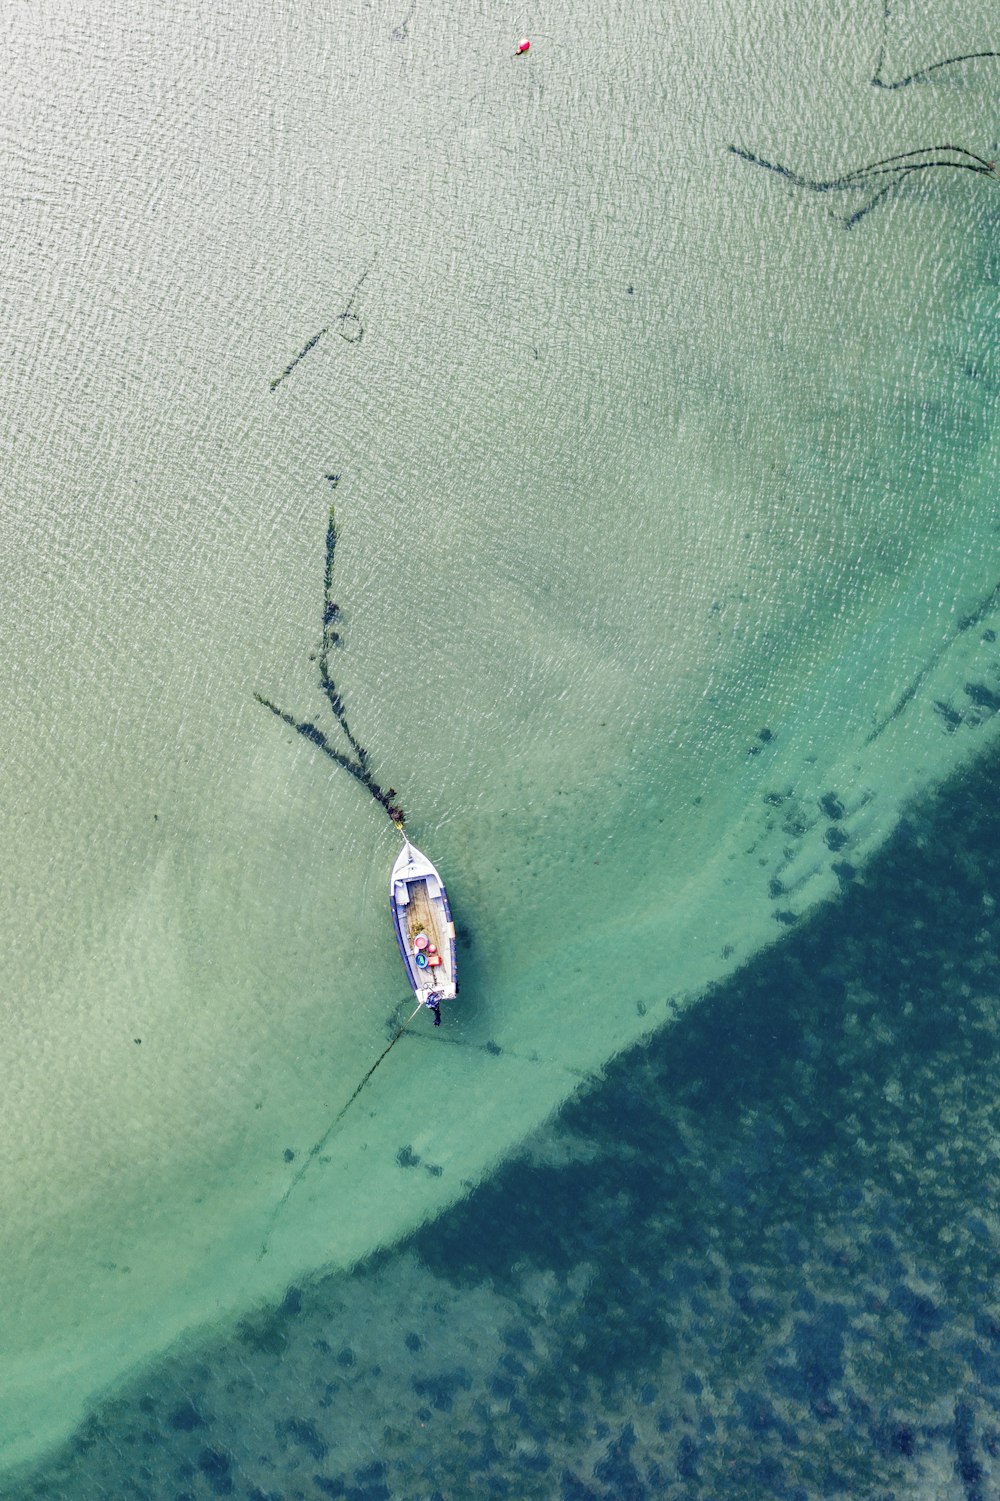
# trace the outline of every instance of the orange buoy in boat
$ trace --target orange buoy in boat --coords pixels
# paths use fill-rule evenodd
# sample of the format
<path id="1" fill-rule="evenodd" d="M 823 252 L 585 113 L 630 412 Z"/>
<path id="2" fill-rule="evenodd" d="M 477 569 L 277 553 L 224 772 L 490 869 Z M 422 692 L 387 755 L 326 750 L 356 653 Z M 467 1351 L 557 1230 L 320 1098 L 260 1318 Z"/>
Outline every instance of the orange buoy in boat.
<path id="1" fill-rule="evenodd" d="M 527 37 L 523 37 L 517 42 L 516 55 L 520 55 L 527 52 L 531 46 L 530 41 Z"/>

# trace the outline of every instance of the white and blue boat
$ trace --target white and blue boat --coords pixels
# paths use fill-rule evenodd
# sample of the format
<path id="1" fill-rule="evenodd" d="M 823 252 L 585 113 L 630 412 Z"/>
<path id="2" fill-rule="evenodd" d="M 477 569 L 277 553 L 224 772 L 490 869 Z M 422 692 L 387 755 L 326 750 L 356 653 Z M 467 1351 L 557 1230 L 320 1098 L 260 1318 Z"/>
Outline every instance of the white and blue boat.
<path id="1" fill-rule="evenodd" d="M 458 987 L 454 925 L 444 884 L 434 864 L 407 839 L 391 870 L 390 895 L 394 926 L 407 977 L 417 999 L 431 1008 L 438 1024 L 440 1002 L 455 998 Z"/>

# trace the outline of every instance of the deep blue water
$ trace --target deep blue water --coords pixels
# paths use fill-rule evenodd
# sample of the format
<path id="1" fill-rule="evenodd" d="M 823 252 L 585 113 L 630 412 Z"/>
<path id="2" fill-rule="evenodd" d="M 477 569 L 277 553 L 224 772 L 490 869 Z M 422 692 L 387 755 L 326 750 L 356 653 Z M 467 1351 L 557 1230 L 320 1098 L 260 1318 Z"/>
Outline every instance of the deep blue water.
<path id="1" fill-rule="evenodd" d="M 997 1297 L 1000 821 L 994 794 L 1000 759 L 994 755 L 909 814 L 884 852 L 816 919 L 749 966 L 652 1042 L 623 1056 L 460 1205 L 353 1272 L 290 1288 L 282 1302 L 248 1317 L 230 1337 L 181 1349 L 99 1409 L 61 1453 L 6 1497 L 194 1501 L 225 1495 L 248 1501 L 448 1501 L 473 1495 L 589 1501 L 743 1498 L 958 1496 L 986 1501 L 1000 1485 L 1000 1301 Z M 399 1173 L 434 1171 L 402 1140 Z"/>

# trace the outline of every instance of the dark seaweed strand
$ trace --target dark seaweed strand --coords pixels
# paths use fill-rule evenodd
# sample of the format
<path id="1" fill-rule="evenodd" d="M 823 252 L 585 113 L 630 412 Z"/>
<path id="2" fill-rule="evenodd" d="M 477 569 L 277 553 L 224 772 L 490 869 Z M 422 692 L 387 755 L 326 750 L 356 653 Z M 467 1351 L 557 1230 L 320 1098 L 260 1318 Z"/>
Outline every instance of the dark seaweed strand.
<path id="1" fill-rule="evenodd" d="M 338 537 L 334 506 L 330 506 L 327 529 L 324 580 L 323 636 L 318 662 L 320 685 L 332 713 L 354 754 L 349 755 L 333 746 L 321 730 L 310 721 L 299 721 L 260 694 L 255 694 L 255 699 L 291 728 L 315 745 L 359 782 L 382 808 L 396 827 L 402 832 L 406 815 L 397 802 L 395 788 L 384 789 L 375 781 L 370 769 L 368 752 L 359 742 L 350 728 L 343 699 L 329 672 L 329 653 L 340 637 L 332 628 L 340 610 L 332 598 L 336 548 Z M 340 476 L 326 476 L 335 488 Z"/>
<path id="2" fill-rule="evenodd" d="M 815 192 L 841 191 L 865 188 L 874 177 L 889 176 L 892 180 L 859 209 L 843 219 L 845 226 L 851 228 L 902 185 L 906 178 L 915 172 L 938 168 L 951 168 L 971 171 L 981 175 L 1000 176 L 995 164 L 963 148 L 951 145 L 932 146 L 894 155 L 869 164 L 832 179 L 810 179 L 778 163 L 773 163 L 741 147 L 730 145 L 729 150 L 743 160 L 776 173 L 794 185 Z M 917 162 L 911 159 L 935 151 L 948 151 L 970 158 L 967 162 L 937 159 Z"/>
<path id="3" fill-rule="evenodd" d="M 969 164 L 938 160 L 913 165 L 899 169 L 896 179 L 874 196 L 870 202 L 854 213 L 846 217 L 843 222 L 847 228 L 851 228 L 864 217 L 887 196 L 901 186 L 906 177 L 915 172 L 931 169 L 952 167 L 988 175 L 995 175 L 990 167 L 980 167 Z"/>
<path id="4" fill-rule="evenodd" d="M 920 156 L 925 156 L 932 152 L 942 152 L 946 151 L 970 158 L 972 162 L 979 164 L 979 170 L 996 174 L 996 164 L 964 148 L 948 143 L 944 143 L 895 154 L 847 174 L 845 180 L 868 174 L 878 169 L 884 168 L 891 170 L 893 164 L 901 164 Z M 966 165 L 962 163 L 950 163 L 956 166 Z"/>
<path id="5" fill-rule="evenodd" d="M 328 327 L 324 327 L 312 337 L 284 370 L 270 382 L 269 389 L 273 392 L 292 372 L 324 335 L 328 331 Z"/>
<path id="6" fill-rule="evenodd" d="M 947 166 L 995 176 L 999 175 L 995 164 L 963 148 L 947 145 L 933 146 L 899 154 L 866 165 L 831 179 L 812 179 L 795 172 L 781 164 L 769 161 L 741 147 L 730 145 L 729 151 L 743 160 L 781 175 L 794 185 L 816 192 L 840 191 L 865 185 L 865 179 L 874 176 L 906 173 L 930 167 Z M 970 162 L 939 160 L 927 162 L 914 162 L 908 159 L 933 151 L 950 151 L 970 157 Z"/>
<path id="7" fill-rule="evenodd" d="M 925 665 L 903 691 L 893 708 L 875 726 L 866 738 L 865 745 L 871 745 L 905 709 L 917 692 L 924 681 L 937 666 L 956 639 L 965 632 L 977 626 L 1000 605 L 1000 581 L 990 593 L 983 598 L 972 612 L 959 620 L 939 650 Z"/>
<path id="8" fill-rule="evenodd" d="M 904 181 L 904 174 L 898 174 L 895 178 L 877 192 L 864 204 L 851 214 L 843 217 L 841 221 L 847 229 L 851 229 L 883 202 L 900 190 Z"/>
<path id="9" fill-rule="evenodd" d="M 862 173 L 875 171 L 879 164 L 872 164 L 869 168 L 859 169 L 840 178 L 827 180 L 818 180 L 807 178 L 778 163 L 772 163 L 741 147 L 730 145 L 729 150 L 743 160 L 778 174 L 794 185 L 815 192 L 827 192 L 863 186 L 863 181 L 859 179 Z M 905 169 L 901 166 L 893 169 L 893 181 L 875 195 L 860 209 L 843 221 L 849 229 L 898 188 Z"/>
<path id="10" fill-rule="evenodd" d="M 332 1134 L 385 1058 L 406 1030 L 422 1006 L 421 1001 L 404 1023 L 399 1027 L 386 1047 L 365 1074 L 349 1098 L 332 1120 L 323 1135 L 314 1143 L 300 1168 L 294 1176 L 272 1212 L 257 1257 L 258 1262 L 267 1254 L 276 1223 L 292 1193 L 301 1182 L 313 1162 L 329 1141 Z"/>
<path id="11" fill-rule="evenodd" d="M 369 754 L 359 743 L 350 728 L 343 700 L 330 675 L 329 668 L 329 655 L 331 648 L 337 644 L 340 638 L 333 626 L 339 615 L 339 608 L 333 599 L 333 590 L 336 547 L 339 535 L 336 523 L 335 506 L 330 505 L 326 540 L 326 559 L 324 584 L 323 633 L 321 649 L 318 660 L 320 683 L 334 716 L 341 727 L 356 756 L 360 767 L 366 768 Z"/>
<path id="12" fill-rule="evenodd" d="M 254 697 L 257 702 L 269 710 L 284 723 L 309 741 L 356 779 L 384 809 L 394 825 L 402 831 L 405 820 L 404 812 L 394 801 L 395 789 L 384 790 L 376 783 L 367 767 L 354 760 L 331 744 L 321 730 L 310 721 L 299 721 L 259 693 L 255 693 Z"/>
<path id="13" fill-rule="evenodd" d="M 326 755 L 358 779 L 364 782 L 363 769 L 341 751 L 332 746 L 320 729 L 309 721 L 298 721 L 262 695 L 255 692 L 254 697 L 257 702 L 269 710 L 284 723 L 315 745 Z"/>
<path id="14" fill-rule="evenodd" d="M 362 286 L 369 275 L 378 257 L 378 252 L 376 251 L 371 260 L 357 281 L 341 316 L 350 313 L 354 302 Z"/>
<path id="15" fill-rule="evenodd" d="M 332 628 L 339 615 L 339 608 L 333 598 L 336 547 L 339 535 L 336 523 L 335 506 L 331 504 L 326 537 L 326 559 L 324 581 L 323 636 L 318 661 L 320 685 L 332 712 L 355 754 L 356 762 L 350 764 L 352 773 L 386 812 L 392 822 L 401 830 L 405 822 L 404 811 L 395 801 L 395 789 L 382 789 L 371 774 L 369 752 L 360 743 L 350 728 L 343 699 L 331 676 L 329 666 L 329 653 L 339 640 L 339 634 Z"/>
<path id="16" fill-rule="evenodd" d="M 926 81 L 927 75 L 939 69 L 964 62 L 983 59 L 994 59 L 1000 57 L 1000 51 L 982 51 L 958 56 L 937 62 L 899 80 L 890 82 L 885 81 L 876 74 L 871 81 L 873 86 L 887 90 L 898 90 L 912 83 Z"/>
<path id="17" fill-rule="evenodd" d="M 884 200 L 903 186 L 906 178 L 912 173 L 929 169 L 950 167 L 972 171 L 980 174 L 993 175 L 994 170 L 989 164 L 978 166 L 966 163 L 943 160 L 902 165 L 896 168 L 883 168 L 866 171 L 866 177 L 885 175 L 895 172 L 894 179 L 878 192 L 865 204 L 853 213 L 842 220 L 846 228 L 851 229 Z M 858 177 L 855 182 L 863 182 L 866 178 Z"/>
<path id="18" fill-rule="evenodd" d="M 347 334 L 343 328 L 338 331 L 347 343 L 359 343 L 365 331 L 357 315 L 352 312 L 353 304 L 361 287 L 375 264 L 378 252 L 374 256 L 357 281 L 343 311 L 337 315 L 337 321 L 345 325 L 352 322 L 356 331 Z M 329 330 L 329 326 L 325 326 L 311 337 L 296 356 L 282 372 L 269 383 L 269 390 L 273 393 Z"/>
<path id="19" fill-rule="evenodd" d="M 1000 51 L 983 51 L 955 56 L 929 65 L 899 80 L 887 81 L 881 76 L 884 65 L 890 12 L 890 0 L 886 0 L 883 9 L 882 36 L 875 71 L 871 80 L 872 86 L 886 90 L 897 90 L 918 82 L 925 82 L 929 74 L 947 67 L 965 62 L 1000 57 Z"/>
<path id="20" fill-rule="evenodd" d="M 343 310 L 338 316 L 338 321 L 344 325 L 339 331 L 340 335 L 347 343 L 359 343 L 364 333 L 364 328 L 357 314 L 352 311 L 354 303 L 361 288 L 371 271 L 378 257 L 377 249 L 371 261 L 357 281 Z M 346 332 L 348 324 L 352 324 L 356 330 L 350 333 Z"/>
<path id="21" fill-rule="evenodd" d="M 339 534 L 335 521 L 335 507 L 331 505 L 329 515 L 325 546 L 324 600 L 329 601 L 332 588 L 335 563 L 335 552 Z M 334 490 L 339 483 L 340 474 L 325 476 Z"/>

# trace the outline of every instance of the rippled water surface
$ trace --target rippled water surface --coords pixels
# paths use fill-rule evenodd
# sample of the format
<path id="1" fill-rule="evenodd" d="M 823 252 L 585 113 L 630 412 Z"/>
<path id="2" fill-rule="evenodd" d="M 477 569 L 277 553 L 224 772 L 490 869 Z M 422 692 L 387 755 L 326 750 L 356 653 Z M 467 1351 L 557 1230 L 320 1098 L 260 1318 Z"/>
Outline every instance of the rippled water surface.
<path id="1" fill-rule="evenodd" d="M 435 1414 L 463 1412 L 497 1489 L 528 1495 L 508 1456 L 537 1454 L 538 1495 L 623 1494 L 725 1486 L 724 1412 L 820 1453 L 820 1427 L 841 1412 L 853 1313 L 802 1269 L 819 1250 L 746 1249 L 712 1214 L 803 1157 L 878 1235 L 876 1197 L 852 1151 L 868 1129 L 845 1093 L 854 1039 L 909 1015 L 889 981 L 913 945 L 904 920 L 885 940 L 899 959 L 847 984 L 889 906 L 907 910 L 906 830 L 923 851 L 954 823 L 928 795 L 948 777 L 966 818 L 974 757 L 990 757 L 1000 696 L 996 427 L 997 179 L 955 166 L 841 181 L 854 168 L 921 147 L 968 167 L 997 155 L 996 57 L 930 64 L 1000 46 L 990 6 L 649 7 L 602 18 L 570 2 L 518 18 L 416 3 L 310 9 L 134 7 L 128 14 L 15 5 L 7 21 L 3 130 L 4 484 L 4 992 L 0 1455 L 15 1485 L 48 1453 L 57 1495 L 128 1494 L 103 1465 L 156 1432 L 126 1468 L 136 1494 L 435 1494 L 420 1455 Z M 463 992 L 438 1034 L 417 1019 L 276 1214 L 311 1150 L 407 1012 L 385 901 L 397 835 L 363 790 L 256 699 L 338 734 L 317 681 L 330 501 L 338 517 L 336 682 L 379 782 L 399 789 L 412 836 L 443 868 L 459 924 Z M 819 1365 L 816 1390 L 777 1379 L 774 1416 L 682 1407 L 709 1380 L 720 1301 L 694 1294 L 686 1357 L 670 1366 L 680 1334 L 653 1338 L 643 1378 L 598 1401 L 592 1375 L 618 1358 L 588 1296 L 624 1328 L 665 1327 L 679 1288 L 736 1276 L 786 1324 L 782 1351 L 750 1317 L 737 1362 Z M 935 928 L 929 992 L 978 1056 L 992 1036 L 992 970 L 961 978 L 957 921 Z M 648 1170 L 676 1150 L 681 1114 L 704 1221 L 689 1246 L 661 1215 L 679 1188 Z M 942 1299 L 912 1224 L 905 1256 L 870 1296 Z M 951 1416 L 943 1463 L 988 1464 L 973 1405 Z M 859 1123 L 828 1173 L 809 1152 L 839 1108 Z M 986 845 L 965 872 L 986 924 L 965 939 L 992 953 Z M 551 1390 L 554 1352 L 586 1346 L 593 1367 L 571 1391 Z M 761 1012 L 723 1078 L 704 1065 L 746 1009 Z M 542 1256 L 528 1203 L 567 1162 Z M 515 1421 L 526 1372 L 549 1393 L 529 1443 Z M 877 1086 L 906 1100 L 927 1060 L 903 1038 L 899 1075 Z M 828 969 L 840 1020 L 825 1034 L 810 987 Z M 965 1134 L 984 1163 L 995 1148 L 985 1104 Z M 885 1444 L 920 1447 L 923 1419 L 903 1415 Z M 938 911 L 933 863 L 920 873 L 922 924 Z M 754 1111 L 804 1135 L 754 1138 Z M 635 1153 L 593 1189 L 589 1163 Z M 959 1128 L 943 1105 L 930 1155 Z M 56 1450 L 95 1408 L 75 1456 Z M 745 1066 L 745 1117 L 726 1095 Z M 638 1268 L 609 1294 L 612 1265 Z M 724 1002 L 691 1009 L 718 982 Z"/>

